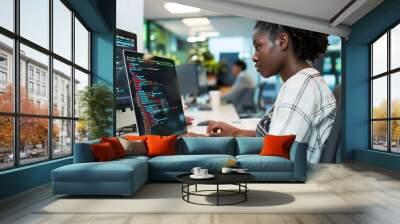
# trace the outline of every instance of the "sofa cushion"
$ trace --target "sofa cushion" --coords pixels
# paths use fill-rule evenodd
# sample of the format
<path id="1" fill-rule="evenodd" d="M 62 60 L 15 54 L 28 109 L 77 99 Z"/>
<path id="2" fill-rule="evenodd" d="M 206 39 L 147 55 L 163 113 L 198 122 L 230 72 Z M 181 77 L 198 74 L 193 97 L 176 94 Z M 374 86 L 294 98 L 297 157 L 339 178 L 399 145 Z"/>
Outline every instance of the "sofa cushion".
<path id="1" fill-rule="evenodd" d="M 114 151 L 117 158 L 121 158 L 126 156 L 127 154 L 123 146 L 117 137 L 104 137 L 102 138 L 101 139 L 102 143 L 105 142 L 109 143 L 112 147 Z"/>
<path id="2" fill-rule="evenodd" d="M 176 153 L 176 145 L 177 135 L 163 136 L 153 135 L 149 135 L 146 140 L 148 151 L 147 155 L 151 157 L 158 156 L 171 155 L 175 155 Z"/>
<path id="3" fill-rule="evenodd" d="M 264 144 L 262 149 L 260 153 L 260 155 L 265 156 L 277 156 L 282 157 L 288 159 L 290 159 L 290 150 L 293 143 L 296 137 L 296 135 L 283 135 L 279 136 L 267 134 L 264 138 Z"/>
<path id="4" fill-rule="evenodd" d="M 227 162 L 227 161 L 231 159 L 236 159 L 230 155 L 217 155 L 213 154 L 211 155 L 183 155 L 167 156 L 163 156 L 155 157 L 149 160 L 149 170 L 154 172 L 155 171 L 160 171 L 167 172 L 171 171 L 178 172 L 191 172 L 192 167 L 202 167 L 208 169 L 213 172 L 219 171 Z"/>
<path id="5" fill-rule="evenodd" d="M 236 148 L 236 155 L 253 154 L 258 154 L 260 153 L 263 146 L 264 141 L 263 143 L 264 138 L 260 137 L 237 137 L 236 140 L 237 143 Z"/>
<path id="6" fill-rule="evenodd" d="M 116 156 L 116 151 L 114 150 L 112 145 L 108 142 L 104 142 L 97 144 L 93 144 L 91 145 L 91 149 L 97 161 L 101 162 L 113 160 L 118 158 L 117 154 Z"/>
<path id="7" fill-rule="evenodd" d="M 131 179 L 133 172 L 142 172 L 147 164 L 144 160 L 138 159 L 123 159 L 105 162 L 80 163 L 67 165 L 53 170 L 53 181 L 68 182 L 122 182 L 131 181 Z"/>
<path id="8" fill-rule="evenodd" d="M 289 160 L 281 157 L 273 156 L 248 155 L 239 155 L 235 157 L 238 161 L 241 168 L 247 168 L 249 172 L 293 172 L 293 163 Z"/>
<path id="9" fill-rule="evenodd" d="M 210 154 L 219 154 L 234 155 L 235 151 L 235 145 L 234 138 L 230 137 L 214 137 L 210 138 L 188 137 L 183 137 L 178 142 L 178 150 L 177 154 L 193 155 Z"/>

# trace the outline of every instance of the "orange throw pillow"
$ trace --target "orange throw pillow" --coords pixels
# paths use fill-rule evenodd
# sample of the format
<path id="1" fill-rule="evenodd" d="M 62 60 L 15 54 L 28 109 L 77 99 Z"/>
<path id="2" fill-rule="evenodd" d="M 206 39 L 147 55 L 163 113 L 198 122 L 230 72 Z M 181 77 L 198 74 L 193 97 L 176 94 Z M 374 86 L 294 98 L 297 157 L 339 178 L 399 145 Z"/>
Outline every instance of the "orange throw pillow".
<path id="1" fill-rule="evenodd" d="M 91 149 L 97 161 L 103 162 L 104 161 L 108 161 L 116 159 L 117 157 L 114 150 L 113 149 L 111 144 L 107 142 L 103 142 L 99 144 L 93 144 L 91 145 Z"/>
<path id="2" fill-rule="evenodd" d="M 283 157 L 287 159 L 290 159 L 290 150 L 296 136 L 294 135 L 276 136 L 267 134 L 264 138 L 264 142 L 263 147 L 260 153 L 260 155 L 265 156 L 278 156 Z"/>
<path id="3" fill-rule="evenodd" d="M 148 135 L 147 140 L 146 140 L 148 151 L 148 156 L 152 157 L 164 155 L 176 155 L 176 145 L 177 135 L 165 136 Z"/>
<path id="4" fill-rule="evenodd" d="M 138 136 L 126 135 L 122 137 L 125 138 L 127 140 L 135 141 L 139 140 L 145 142 L 146 142 L 146 140 L 148 136 Z"/>
<path id="5" fill-rule="evenodd" d="M 118 138 L 114 137 L 103 137 L 102 139 L 101 137 L 101 142 L 109 142 L 112 147 L 114 151 L 117 158 L 121 158 L 126 156 L 126 151 L 121 143 Z"/>

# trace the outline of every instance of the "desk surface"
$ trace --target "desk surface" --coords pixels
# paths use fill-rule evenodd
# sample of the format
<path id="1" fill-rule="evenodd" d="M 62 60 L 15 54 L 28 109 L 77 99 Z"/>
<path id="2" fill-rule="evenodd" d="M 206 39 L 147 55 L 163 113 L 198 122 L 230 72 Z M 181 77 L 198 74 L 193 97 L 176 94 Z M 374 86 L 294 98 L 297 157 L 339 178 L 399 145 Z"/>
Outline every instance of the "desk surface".
<path id="1" fill-rule="evenodd" d="M 222 121 L 232 125 L 239 128 L 251 130 L 255 130 L 257 123 L 259 119 L 240 119 L 238 114 L 237 114 L 236 110 L 232 104 L 227 104 L 225 105 L 221 105 L 217 107 L 213 107 L 213 110 L 209 111 L 201 111 L 194 109 L 190 109 L 185 111 L 185 115 L 193 118 L 193 124 L 188 126 L 188 132 L 200 133 L 201 134 L 206 134 L 206 130 L 207 126 L 196 126 L 199 122 L 207 120 Z"/>

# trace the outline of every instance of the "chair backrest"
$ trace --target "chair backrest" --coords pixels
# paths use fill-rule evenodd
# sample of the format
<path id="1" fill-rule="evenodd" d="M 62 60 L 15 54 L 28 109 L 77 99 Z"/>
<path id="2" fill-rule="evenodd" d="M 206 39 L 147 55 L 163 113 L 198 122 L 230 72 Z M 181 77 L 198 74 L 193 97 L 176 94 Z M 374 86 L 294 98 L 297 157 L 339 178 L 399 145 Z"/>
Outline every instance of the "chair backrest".
<path id="1" fill-rule="evenodd" d="M 326 147 L 322 152 L 322 154 L 320 160 L 321 163 L 336 163 L 336 161 L 340 160 L 341 152 L 340 144 L 341 140 L 340 137 L 341 131 L 341 86 L 340 84 L 335 87 L 334 91 L 334 95 L 336 100 L 336 117 L 330 134 L 328 138 L 326 143 Z"/>
<path id="2" fill-rule="evenodd" d="M 254 96 L 255 90 L 252 88 L 246 88 L 248 89 L 244 89 L 241 93 L 233 102 L 235 106 L 235 107 L 239 113 L 246 110 L 252 110 L 256 108 L 256 105 L 254 101 Z"/>

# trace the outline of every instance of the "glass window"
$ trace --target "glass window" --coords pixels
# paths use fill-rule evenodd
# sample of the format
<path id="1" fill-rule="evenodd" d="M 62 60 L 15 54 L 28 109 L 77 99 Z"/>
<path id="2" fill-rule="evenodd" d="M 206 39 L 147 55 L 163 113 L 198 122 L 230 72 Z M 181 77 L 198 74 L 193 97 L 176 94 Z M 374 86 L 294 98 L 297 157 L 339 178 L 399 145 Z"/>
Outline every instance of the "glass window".
<path id="1" fill-rule="evenodd" d="M 79 20 L 75 17 L 75 63 L 79 65 L 84 68 L 89 70 L 89 33 Z"/>
<path id="2" fill-rule="evenodd" d="M 72 36 L 72 21 L 71 23 L 72 16 L 72 12 L 59 0 L 53 0 L 53 39 L 54 37 L 53 44 L 53 51 L 66 59 L 71 60 Z"/>
<path id="3" fill-rule="evenodd" d="M 387 121 L 373 121 L 372 124 L 372 138 L 373 144 L 372 144 L 374 149 L 383 151 L 387 151 Z"/>
<path id="4" fill-rule="evenodd" d="M 77 120 L 79 121 L 75 121 L 75 142 L 83 142 L 88 140 L 88 131 L 86 122 L 83 120 Z"/>
<path id="5" fill-rule="evenodd" d="M 386 118 L 388 117 L 387 112 L 387 77 L 385 76 L 380 78 L 373 80 L 372 98 L 373 112 L 372 118 L 376 119 L 377 118 Z"/>
<path id="6" fill-rule="evenodd" d="M 72 93 L 71 89 L 59 88 L 61 87 L 58 85 L 63 85 L 64 81 L 66 83 L 72 83 L 72 70 L 71 66 L 65 64 L 59 61 L 54 59 L 53 62 L 54 69 L 53 70 L 53 75 L 54 81 L 53 86 L 54 92 L 53 97 L 53 101 L 55 104 L 59 103 L 58 100 L 59 94 L 58 90 L 61 89 L 60 94 L 67 96 L 67 101 L 64 105 L 66 106 L 66 110 L 65 113 L 67 114 L 61 114 L 60 107 L 61 105 L 53 105 L 53 114 L 56 115 L 60 115 L 70 117 L 72 117 Z M 63 100 L 65 99 L 60 99 Z"/>
<path id="7" fill-rule="evenodd" d="M 373 55 L 372 56 L 372 60 L 373 76 L 380 74 L 387 71 L 387 34 L 386 34 L 381 37 L 375 42 L 373 43 L 372 48 Z"/>
<path id="8" fill-rule="evenodd" d="M 29 88 L 28 92 L 29 90 L 29 94 L 34 94 L 34 83 L 30 81 L 29 83 L 28 81 L 28 90 Z"/>
<path id="9" fill-rule="evenodd" d="M 20 120 L 20 153 L 19 151 L 20 157 L 20 164 L 26 164 L 38 162 L 43 160 L 47 160 L 49 158 L 48 147 L 48 119 L 40 118 L 21 117 Z"/>
<path id="10" fill-rule="evenodd" d="M 24 57 L 21 57 L 20 64 L 21 67 L 20 72 L 21 87 L 20 88 L 20 105 L 21 113 L 29 114 L 33 114 L 48 115 L 48 97 L 40 97 L 43 102 L 39 105 L 32 105 L 29 100 L 38 97 L 42 95 L 48 96 L 47 92 L 47 88 L 45 88 L 45 94 L 42 94 L 41 87 L 39 83 L 37 82 L 36 86 L 35 95 L 30 95 L 26 88 L 27 88 L 26 84 L 26 64 L 29 60 L 30 65 L 34 67 L 37 73 L 37 78 L 40 83 L 41 71 L 46 73 L 44 74 L 48 74 L 48 60 L 49 62 L 48 56 L 33 49 L 21 44 L 21 55 L 24 55 Z M 45 84 L 48 85 L 47 81 Z"/>
<path id="11" fill-rule="evenodd" d="M 14 25 L 13 21 L 14 15 L 14 0 L 1 0 L 0 3 L 0 26 L 7 29 L 11 31 L 14 31 Z"/>
<path id="12" fill-rule="evenodd" d="M 75 117 L 79 117 L 81 113 L 80 100 L 80 95 L 83 90 L 89 85 L 89 75 L 80 71 L 76 69 L 75 72 Z"/>
<path id="13" fill-rule="evenodd" d="M 53 157 L 59 157 L 69 155 L 73 154 L 72 153 L 72 121 L 70 120 L 62 120 L 56 119 L 58 120 L 53 120 L 53 151 Z"/>
<path id="14" fill-rule="evenodd" d="M 13 40 L 4 36 L 0 34 L 0 49 L 0 74 L 2 77 L 0 81 L 0 112 L 14 112 L 14 83 L 12 63 L 8 60 L 5 59 L 9 58 L 13 58 Z M 1 8 L 0 11 L 1 14 Z"/>
<path id="15" fill-rule="evenodd" d="M 391 117 L 398 118 L 400 118 L 400 76 L 400 72 L 396 73 L 391 75 Z"/>
<path id="16" fill-rule="evenodd" d="M 391 121 L 391 151 L 396 153 L 400 153 L 400 120 L 395 120 Z"/>
<path id="17" fill-rule="evenodd" d="M 13 136 L 14 138 L 13 132 L 14 128 L 13 123 L 13 117 L 9 116 L 1 116 L 0 114 L 0 122 L 1 126 L 0 131 L 0 170 L 8 168 L 13 166 L 14 162 L 14 156 L 13 147 L 14 149 L 13 140 Z"/>
<path id="18" fill-rule="evenodd" d="M 399 68 L 400 66 L 400 24 L 391 30 L 391 69 Z"/>
<path id="19" fill-rule="evenodd" d="M 34 0 L 36 1 L 28 0 L 20 0 L 20 31 L 22 36 L 39 45 L 47 49 L 48 49 L 49 45 L 49 0 Z"/>

